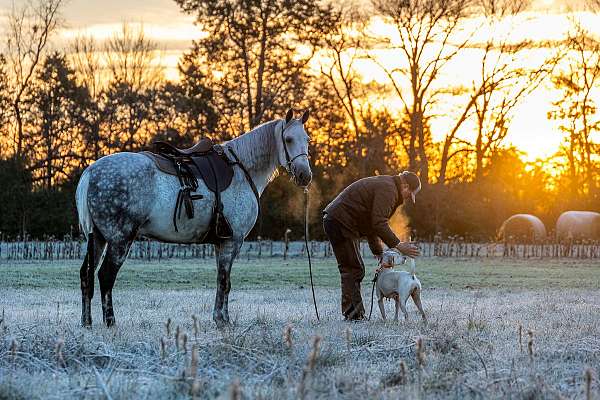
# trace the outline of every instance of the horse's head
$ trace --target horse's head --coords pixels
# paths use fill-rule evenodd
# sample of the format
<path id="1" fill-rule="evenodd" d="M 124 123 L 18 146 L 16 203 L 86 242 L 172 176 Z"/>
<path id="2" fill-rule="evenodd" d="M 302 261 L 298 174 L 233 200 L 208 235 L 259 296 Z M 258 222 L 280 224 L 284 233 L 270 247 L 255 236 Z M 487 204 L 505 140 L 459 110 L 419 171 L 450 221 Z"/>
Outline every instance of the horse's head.
<path id="1" fill-rule="evenodd" d="M 304 128 L 304 124 L 307 120 L 309 116 L 309 110 L 305 111 L 300 119 L 293 119 L 293 110 L 290 109 L 287 113 L 285 120 L 280 123 L 276 133 L 276 138 L 278 145 L 278 152 L 279 162 L 293 179 L 296 185 L 305 187 L 309 185 L 312 179 L 312 173 L 308 156 L 308 146 L 309 138 Z"/>

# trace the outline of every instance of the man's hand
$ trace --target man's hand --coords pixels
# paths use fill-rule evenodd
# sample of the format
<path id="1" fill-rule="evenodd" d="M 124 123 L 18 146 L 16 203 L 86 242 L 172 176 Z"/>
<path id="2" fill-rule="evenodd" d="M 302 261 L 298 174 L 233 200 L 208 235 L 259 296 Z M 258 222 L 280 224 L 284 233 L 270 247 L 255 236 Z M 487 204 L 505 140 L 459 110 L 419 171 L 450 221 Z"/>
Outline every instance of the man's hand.
<path id="1" fill-rule="evenodd" d="M 396 247 L 397 250 L 403 254 L 409 257 L 414 258 L 420 256 L 421 253 L 419 249 L 414 243 L 415 242 L 400 242 Z"/>

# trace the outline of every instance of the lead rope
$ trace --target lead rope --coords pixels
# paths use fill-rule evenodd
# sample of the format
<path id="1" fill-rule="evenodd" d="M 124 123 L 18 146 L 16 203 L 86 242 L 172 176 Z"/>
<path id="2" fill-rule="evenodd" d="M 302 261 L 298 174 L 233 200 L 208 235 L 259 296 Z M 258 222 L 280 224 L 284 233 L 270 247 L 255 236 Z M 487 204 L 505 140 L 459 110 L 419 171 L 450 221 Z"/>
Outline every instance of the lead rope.
<path id="1" fill-rule="evenodd" d="M 372 281 L 373 282 L 372 286 L 371 299 L 370 310 L 368 319 L 370 322 L 373 307 L 374 299 L 374 292 L 376 283 L 378 276 L 378 272 L 375 272 L 375 273 L 374 277 Z"/>
<path id="2" fill-rule="evenodd" d="M 305 244 L 308 258 L 310 279 L 313 300 L 315 311 L 316 316 L 318 321 L 320 321 L 316 299 L 313 281 L 312 267 L 310 251 L 308 241 L 308 227 L 309 205 L 309 191 L 308 187 L 304 187 L 305 201 L 305 225 L 304 223 L 305 233 L 304 235 L 305 239 Z"/>

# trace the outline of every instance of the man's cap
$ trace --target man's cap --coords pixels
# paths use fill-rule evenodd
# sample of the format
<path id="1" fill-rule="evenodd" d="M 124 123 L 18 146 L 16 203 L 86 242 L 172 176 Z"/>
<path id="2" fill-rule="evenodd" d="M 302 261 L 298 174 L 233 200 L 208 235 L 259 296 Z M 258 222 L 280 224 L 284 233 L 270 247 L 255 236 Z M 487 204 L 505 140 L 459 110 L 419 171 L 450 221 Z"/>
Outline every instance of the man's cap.
<path id="1" fill-rule="evenodd" d="M 416 201 L 415 195 L 421 190 L 421 182 L 418 176 L 413 172 L 408 171 L 404 171 L 399 174 L 402 178 L 404 183 L 408 184 L 412 199 L 414 205 Z"/>

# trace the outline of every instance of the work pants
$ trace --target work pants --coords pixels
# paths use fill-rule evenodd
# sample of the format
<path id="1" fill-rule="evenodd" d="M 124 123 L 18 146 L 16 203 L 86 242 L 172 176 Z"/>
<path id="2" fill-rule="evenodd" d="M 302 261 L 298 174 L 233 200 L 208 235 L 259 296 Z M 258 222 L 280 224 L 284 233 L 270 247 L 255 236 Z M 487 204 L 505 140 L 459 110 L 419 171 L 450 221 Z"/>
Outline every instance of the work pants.
<path id="1" fill-rule="evenodd" d="M 364 264 L 360 252 L 360 242 L 358 237 L 352 237 L 351 233 L 344 228 L 339 221 L 324 213 L 323 224 L 324 230 L 331 244 L 338 264 L 338 268 L 341 276 L 341 305 L 342 313 L 347 320 L 355 320 L 364 319 L 365 315 L 365 311 L 361 294 L 361 283 L 365 274 Z"/>

